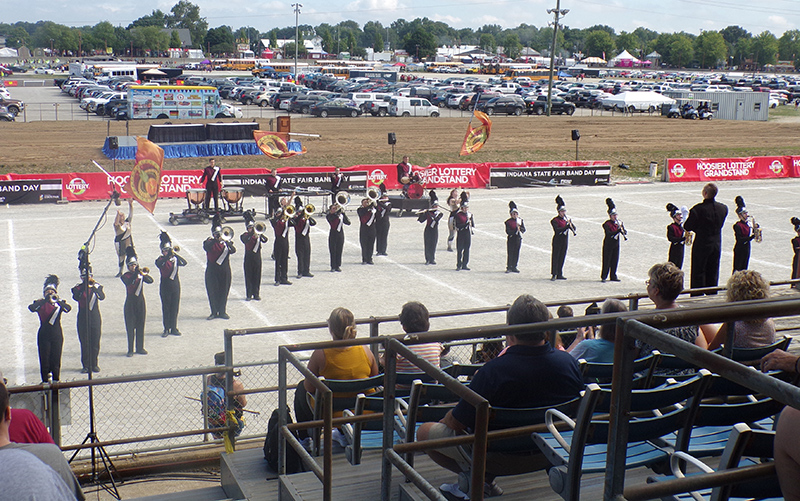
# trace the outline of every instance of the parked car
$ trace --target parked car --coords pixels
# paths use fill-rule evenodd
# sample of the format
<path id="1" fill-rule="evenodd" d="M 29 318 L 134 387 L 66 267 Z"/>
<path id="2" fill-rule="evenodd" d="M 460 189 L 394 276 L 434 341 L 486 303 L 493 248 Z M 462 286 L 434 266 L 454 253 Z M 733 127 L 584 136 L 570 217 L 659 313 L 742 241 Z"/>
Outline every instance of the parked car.
<path id="1" fill-rule="evenodd" d="M 311 115 L 325 118 L 329 116 L 345 116 L 356 117 L 362 114 L 361 108 L 352 101 L 343 99 L 336 99 L 312 105 L 309 111 Z"/>
<path id="2" fill-rule="evenodd" d="M 566 101 L 560 97 L 551 97 L 551 114 L 563 114 L 572 115 L 575 111 L 575 104 Z M 547 96 L 537 96 L 536 99 L 527 102 L 527 113 L 530 114 L 542 115 L 546 113 L 547 109 Z"/>
<path id="3" fill-rule="evenodd" d="M 5 107 L 8 111 L 16 116 L 24 109 L 24 105 L 23 101 L 19 100 L 0 97 L 0 106 Z"/>
<path id="4" fill-rule="evenodd" d="M 328 100 L 326 97 L 319 95 L 302 95 L 291 101 L 288 110 L 291 113 L 296 113 L 309 114 L 310 110 L 313 105 L 320 104 Z"/>
<path id="5" fill-rule="evenodd" d="M 476 110 L 483 111 L 488 115 L 493 115 L 497 113 L 513 114 L 518 116 L 522 114 L 526 107 L 524 100 L 520 97 L 515 95 L 507 95 L 505 96 L 493 98 L 485 102 L 479 102 L 476 106 Z"/>
<path id="6" fill-rule="evenodd" d="M 38 68 L 34 69 L 34 74 L 43 74 L 50 75 L 54 74 L 54 70 L 47 68 Z"/>
<path id="7" fill-rule="evenodd" d="M 7 108 L 0 106 L 0 121 L 15 121 L 15 115 L 9 112 Z"/>
<path id="8" fill-rule="evenodd" d="M 393 96 L 390 101 L 389 106 L 389 116 L 400 116 L 404 117 L 415 116 L 438 117 L 439 113 L 438 107 L 434 106 L 426 99 L 397 96 Z"/>

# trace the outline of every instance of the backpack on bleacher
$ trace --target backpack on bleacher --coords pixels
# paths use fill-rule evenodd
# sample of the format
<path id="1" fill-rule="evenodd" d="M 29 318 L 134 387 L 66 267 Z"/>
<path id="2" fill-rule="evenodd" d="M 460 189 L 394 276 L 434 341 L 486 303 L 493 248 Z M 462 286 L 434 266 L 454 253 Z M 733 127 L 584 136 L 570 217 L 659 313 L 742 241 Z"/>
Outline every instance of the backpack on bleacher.
<path id="1" fill-rule="evenodd" d="M 280 423 L 279 409 L 275 409 L 272 414 L 268 422 L 268 429 L 263 449 L 265 458 L 269 466 L 274 472 L 278 472 L 278 443 Z M 306 471 L 306 470 L 297 452 L 292 447 L 287 444 L 286 449 L 286 473 L 288 474 Z M 290 412 L 286 408 L 286 421 L 288 425 L 293 422 Z M 299 439 L 296 431 L 292 433 Z"/>

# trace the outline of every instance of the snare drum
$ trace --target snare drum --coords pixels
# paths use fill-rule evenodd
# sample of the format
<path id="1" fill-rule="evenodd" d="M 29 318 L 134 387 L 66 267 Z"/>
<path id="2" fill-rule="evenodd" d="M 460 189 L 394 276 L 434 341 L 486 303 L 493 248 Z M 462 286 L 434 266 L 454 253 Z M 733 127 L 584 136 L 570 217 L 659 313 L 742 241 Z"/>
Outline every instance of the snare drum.
<path id="1" fill-rule="evenodd" d="M 221 190 L 221 194 L 226 201 L 231 204 L 237 204 L 243 197 L 244 192 L 244 188 L 240 187 L 226 187 Z"/>
<path id="2" fill-rule="evenodd" d="M 204 203 L 205 199 L 205 189 L 197 189 L 191 188 L 187 190 L 186 195 L 189 202 L 195 205 L 199 205 Z"/>
<path id="3" fill-rule="evenodd" d="M 424 189 L 421 183 L 413 183 L 408 186 L 407 194 L 409 198 L 414 199 L 418 199 L 422 197 L 424 192 Z"/>

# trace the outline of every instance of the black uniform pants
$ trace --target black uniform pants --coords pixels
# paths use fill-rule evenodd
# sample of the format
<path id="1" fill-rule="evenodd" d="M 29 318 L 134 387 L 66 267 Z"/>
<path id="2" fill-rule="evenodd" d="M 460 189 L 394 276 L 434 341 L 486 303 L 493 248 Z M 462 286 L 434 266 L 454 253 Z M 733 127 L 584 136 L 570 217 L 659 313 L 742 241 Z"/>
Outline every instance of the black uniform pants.
<path id="1" fill-rule="evenodd" d="M 733 272 L 744 270 L 748 269 L 751 249 L 750 241 L 740 244 L 739 243 L 735 244 L 733 251 Z"/>
<path id="2" fill-rule="evenodd" d="M 370 226 L 362 225 L 360 229 L 360 233 L 359 237 L 362 254 L 362 263 L 373 263 L 373 255 L 376 238 L 376 229 L 374 225 Z"/>
<path id="3" fill-rule="evenodd" d="M 205 275 L 205 282 L 207 294 L 212 315 L 220 315 L 226 313 L 227 301 L 231 283 L 231 271 L 229 261 L 226 259 L 221 266 L 213 262 L 207 263 Z"/>
<path id="4" fill-rule="evenodd" d="M 41 326 L 38 332 L 37 339 L 38 350 L 40 366 L 40 372 L 43 382 L 48 381 L 48 375 L 52 373 L 52 380 L 60 380 L 60 373 L 61 359 L 63 344 L 63 332 L 60 324 L 56 325 L 45 324 Z"/>
<path id="5" fill-rule="evenodd" d="M 457 255 L 457 268 L 465 268 L 468 266 L 469 258 L 469 254 L 471 243 L 471 232 L 469 228 L 464 229 L 459 229 L 456 237 Z"/>
<path id="6" fill-rule="evenodd" d="M 517 267 L 519 258 L 522 239 L 521 236 L 516 235 L 512 235 L 507 237 L 507 270 L 515 270 Z"/>
<path id="7" fill-rule="evenodd" d="M 135 342 L 135 351 L 140 352 L 144 350 L 144 333 L 146 314 L 146 303 L 143 295 L 137 296 L 133 294 L 128 294 L 124 306 L 124 319 L 126 328 L 128 347 L 128 352 L 134 352 L 134 340 Z"/>
<path id="8" fill-rule="evenodd" d="M 669 252 L 668 261 L 673 263 L 679 268 L 681 268 L 684 260 L 684 252 L 685 248 L 684 244 L 680 243 L 677 244 L 673 243 L 670 245 Z"/>
<path id="9" fill-rule="evenodd" d="M 213 198 L 214 204 L 214 208 L 215 212 L 219 212 L 219 188 L 216 182 L 211 182 L 206 185 L 204 205 L 205 210 L 208 211 L 210 204 L 211 199 Z"/>
<path id="10" fill-rule="evenodd" d="M 375 246 L 377 255 L 387 255 L 388 237 L 390 227 L 390 223 L 388 219 L 388 213 L 387 216 L 376 222 L 376 233 Z"/>
<path id="11" fill-rule="evenodd" d="M 253 298 L 260 297 L 260 285 L 262 274 L 262 260 L 260 251 L 258 252 L 246 251 L 243 264 L 246 292 L 246 298 Z"/>
<path id="12" fill-rule="evenodd" d="M 165 332 L 170 332 L 177 331 L 177 319 L 179 311 L 181 289 L 180 282 L 177 276 L 175 280 L 162 277 L 160 284 L 160 293 L 162 308 L 162 314 L 163 324 Z"/>
<path id="13" fill-rule="evenodd" d="M 610 276 L 611 280 L 617 280 L 617 270 L 619 258 L 619 241 L 612 238 L 606 238 L 603 243 L 602 256 L 602 264 L 601 279 L 604 280 Z"/>
<path id="14" fill-rule="evenodd" d="M 330 265 L 332 270 L 337 270 L 341 268 L 343 247 L 344 245 L 344 233 L 339 231 L 331 230 L 329 234 L 328 242 L 330 258 Z"/>
<path id="15" fill-rule="evenodd" d="M 102 319 L 99 311 L 96 306 L 94 310 L 88 315 L 88 323 L 86 312 L 82 310 L 78 312 L 77 321 L 77 330 L 80 343 L 82 367 L 86 369 L 93 369 L 98 366 L 98 360 L 102 327 Z"/>
<path id="16" fill-rule="evenodd" d="M 426 226 L 424 230 L 424 250 L 426 263 L 431 264 L 435 264 L 435 255 L 438 242 L 438 228 L 433 228 Z"/>
<path id="17" fill-rule="evenodd" d="M 565 260 L 568 247 L 568 235 L 554 235 L 552 242 L 551 269 L 551 275 L 557 277 L 563 277 L 563 267 Z"/>
<path id="18" fill-rule="evenodd" d="M 718 285 L 719 272 L 721 248 L 719 244 L 701 245 L 695 241 L 692 251 L 691 274 L 691 288 L 714 287 Z M 692 294 L 696 296 L 702 294 Z"/>
<path id="19" fill-rule="evenodd" d="M 300 276 L 310 275 L 310 258 L 311 254 L 310 237 L 307 235 L 297 235 L 295 241 L 295 249 L 298 262 L 297 263 L 297 274 Z"/>
<path id="20" fill-rule="evenodd" d="M 281 237 L 276 237 L 274 243 L 273 252 L 275 264 L 275 283 L 283 283 L 288 282 L 288 266 L 289 244 L 288 239 Z"/>

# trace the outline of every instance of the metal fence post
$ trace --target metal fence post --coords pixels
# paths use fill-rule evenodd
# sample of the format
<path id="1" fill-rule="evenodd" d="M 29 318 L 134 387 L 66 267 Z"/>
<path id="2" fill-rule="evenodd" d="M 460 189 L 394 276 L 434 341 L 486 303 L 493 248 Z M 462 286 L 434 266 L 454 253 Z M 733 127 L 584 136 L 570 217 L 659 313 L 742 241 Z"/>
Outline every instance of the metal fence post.
<path id="1" fill-rule="evenodd" d="M 392 338 L 384 338 L 388 340 L 385 345 L 384 378 L 383 419 L 383 439 L 382 446 L 384 451 L 392 449 L 394 439 L 395 399 L 396 369 L 396 352 L 393 346 L 393 342 L 400 342 Z M 381 501 L 391 501 L 391 490 L 392 464 L 386 455 L 382 456 L 381 477 Z"/>
<path id="2" fill-rule="evenodd" d="M 607 452 L 607 463 L 605 474 L 604 499 L 612 499 L 622 495 L 624 486 L 628 436 L 630 407 L 633 376 L 633 364 L 635 357 L 635 347 L 633 339 L 626 336 L 630 325 L 621 319 L 617 319 L 616 330 L 611 402 L 609 412 L 609 434 Z"/>
<path id="3" fill-rule="evenodd" d="M 379 330 L 379 321 L 374 316 L 370 316 L 370 330 L 369 334 L 370 338 L 376 338 L 380 335 Z M 379 346 L 381 345 L 377 344 L 371 344 L 370 348 L 376 360 L 379 360 Z"/>
<path id="4" fill-rule="evenodd" d="M 224 336 L 225 360 L 225 365 L 230 368 L 226 373 L 225 383 L 226 401 L 226 413 L 234 411 L 234 396 L 232 395 L 233 389 L 234 372 L 233 367 L 233 354 L 232 337 L 226 329 Z M 226 420 L 226 424 L 228 424 L 228 434 L 233 449 L 235 450 L 235 443 L 236 437 L 232 427 Z"/>

